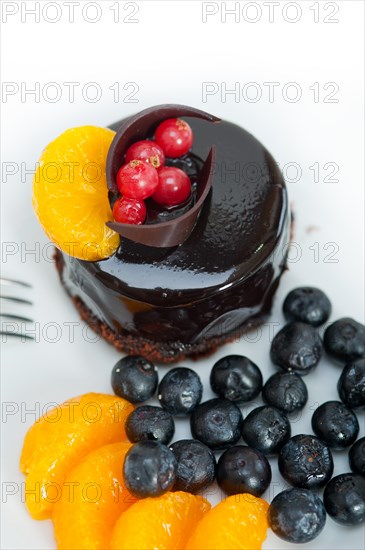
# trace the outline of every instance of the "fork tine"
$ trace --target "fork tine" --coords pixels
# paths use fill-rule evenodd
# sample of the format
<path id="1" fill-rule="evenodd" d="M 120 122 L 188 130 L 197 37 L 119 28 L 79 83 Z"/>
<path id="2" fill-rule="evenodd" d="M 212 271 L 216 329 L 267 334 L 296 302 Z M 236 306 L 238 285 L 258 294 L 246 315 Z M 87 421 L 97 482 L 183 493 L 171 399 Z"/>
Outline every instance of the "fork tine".
<path id="1" fill-rule="evenodd" d="M 4 313 L 0 313 L 0 317 L 1 317 L 9 319 L 32 323 L 34 322 L 34 320 L 27 317 L 22 316 L 18 315 Z"/>
<path id="2" fill-rule="evenodd" d="M 15 332 L 7 330 L 5 324 L 0 327 L 0 336 L 5 337 L 15 338 L 25 340 L 36 340 L 33 336 L 26 334 L 22 332 Z M 1 277 L 0 278 L 0 286 L 18 286 L 28 288 L 32 288 L 32 285 L 23 281 Z M 34 322 L 33 320 L 27 317 L 19 315 L 8 313 L 0 313 L 0 318 L 13 320 L 25 323 L 29 322 L 30 323 Z M 19 298 L 14 296 L 6 296 L 0 295 L 0 300 L 3 300 L 20 304 L 32 305 L 34 303 L 29 300 L 23 298 Z M 3 327 L 6 330 L 2 330 Z"/>
<path id="3" fill-rule="evenodd" d="M 22 281 L 11 279 L 0 277 L 0 284 L 3 285 L 9 286 L 13 285 L 17 285 L 29 288 L 32 288 L 32 285 L 23 281 Z"/>
<path id="4" fill-rule="evenodd" d="M 0 299 L 6 300 L 18 303 L 31 305 L 34 303 L 30 301 L 25 299 L 11 296 L 0 296 Z"/>
<path id="5" fill-rule="evenodd" d="M 17 333 L 5 331 L 1 331 L 0 329 L 0 336 L 7 336 L 11 337 L 24 339 L 29 340 L 34 340 L 36 339 L 32 336 L 25 334 L 21 333 Z"/>

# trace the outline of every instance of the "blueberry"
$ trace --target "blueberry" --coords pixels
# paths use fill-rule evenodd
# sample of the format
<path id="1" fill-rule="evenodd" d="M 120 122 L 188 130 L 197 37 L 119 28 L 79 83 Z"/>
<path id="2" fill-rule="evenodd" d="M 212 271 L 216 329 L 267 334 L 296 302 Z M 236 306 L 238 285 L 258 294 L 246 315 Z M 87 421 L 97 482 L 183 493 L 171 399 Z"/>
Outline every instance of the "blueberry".
<path id="1" fill-rule="evenodd" d="M 199 441 L 190 439 L 191 440 L 182 440 L 174 442 L 170 447 L 177 461 L 177 469 L 176 478 L 173 489 L 175 491 L 184 491 L 195 494 L 204 490 L 214 481 L 215 477 L 216 461 L 213 452 L 205 445 Z"/>
<path id="2" fill-rule="evenodd" d="M 287 413 L 291 413 L 304 407 L 308 399 L 308 391 L 302 377 L 293 372 L 279 372 L 270 377 L 265 384 L 263 388 L 262 395 L 265 402 Z"/>
<path id="3" fill-rule="evenodd" d="M 171 414 L 159 407 L 148 405 L 145 405 L 138 407 L 126 418 L 125 429 L 128 439 L 134 443 L 145 440 L 158 441 L 167 445 L 171 440 L 174 434 L 175 428 L 173 419 Z"/>
<path id="4" fill-rule="evenodd" d="M 265 454 L 270 454 L 277 453 L 286 441 L 290 438 L 291 432 L 291 428 L 290 423 L 285 413 L 271 406 L 262 406 L 252 410 L 243 421 L 241 431 L 243 438 L 249 446 Z"/>
<path id="5" fill-rule="evenodd" d="M 340 398 L 345 404 L 351 408 L 361 407 L 365 406 L 365 359 L 363 358 L 346 364 L 339 379 L 337 387 Z"/>
<path id="6" fill-rule="evenodd" d="M 326 520 L 326 512 L 323 504 L 320 498 L 312 492 L 306 489 L 293 488 L 284 491 L 278 494 L 271 503 L 268 512 L 268 521 L 271 528 L 277 536 L 286 541 L 293 543 L 305 543 L 310 541 L 317 537 L 324 527 Z"/>
<path id="7" fill-rule="evenodd" d="M 236 403 L 241 403 L 249 401 L 255 398 L 261 391 L 263 381 L 261 371 L 251 360 L 246 357 L 238 355 L 229 355 L 216 362 L 212 369 L 210 377 L 210 383 L 213 391 L 221 397 Z"/>
<path id="8" fill-rule="evenodd" d="M 228 495 L 243 493 L 249 493 L 257 497 L 261 496 L 269 486 L 272 477 L 270 464 L 264 455 L 258 451 L 246 446 L 241 445 L 230 448 L 223 453 L 218 461 L 216 475 L 218 484 L 223 491 Z"/>
<path id="9" fill-rule="evenodd" d="M 288 371 L 292 370 L 302 375 L 306 375 L 315 368 L 319 361 L 322 353 L 322 342 L 315 328 L 307 324 L 298 322 L 291 322 L 286 325 L 277 333 L 272 342 L 271 347 L 271 358 L 273 362 L 284 370 Z"/>
<path id="10" fill-rule="evenodd" d="M 337 522 L 344 525 L 355 525 L 365 521 L 365 478 L 359 474 L 351 473 L 344 473 L 335 477 L 329 482 L 324 491 L 323 497 L 325 508 L 328 514 Z"/>
<path id="11" fill-rule="evenodd" d="M 240 437 L 240 430 L 242 419 L 241 411 L 235 404 L 228 400 L 216 398 L 205 402 L 199 405 L 194 410 L 190 418 L 191 430 L 193 437 L 199 440 L 214 450 L 224 449 L 236 443 Z"/>
<path id="12" fill-rule="evenodd" d="M 340 402 L 336 401 L 328 401 L 319 406 L 314 412 L 312 416 L 312 428 L 315 434 L 325 443 L 330 447 L 336 450 L 341 450 L 352 444 L 356 440 L 359 430 L 359 424 L 356 416 L 347 406 Z"/>
<path id="13" fill-rule="evenodd" d="M 355 473 L 361 474 L 361 475 L 365 476 L 365 437 L 362 437 L 353 444 L 349 451 L 349 462 L 351 470 Z"/>
<path id="14" fill-rule="evenodd" d="M 329 326 L 324 333 L 324 346 L 327 353 L 332 357 L 338 361 L 343 362 L 355 361 L 357 359 L 365 357 L 365 326 L 350 318 L 342 318 Z"/>
<path id="15" fill-rule="evenodd" d="M 160 383 L 158 391 L 158 398 L 162 407 L 173 415 L 182 415 L 191 413 L 194 408 L 200 403 L 202 397 L 203 387 L 200 378 L 193 370 L 183 367 L 171 369 L 163 378 Z"/>
<path id="16" fill-rule="evenodd" d="M 142 441 L 137 443 L 127 452 L 124 463 L 124 481 L 127 488 L 133 495 L 139 498 L 160 496 L 172 488 L 175 481 L 176 475 L 177 463 L 174 455 L 170 449 L 159 442 L 153 441 Z"/>
<path id="17" fill-rule="evenodd" d="M 310 435 L 300 434 L 289 439 L 280 450 L 278 464 L 281 475 L 292 485 L 296 487 L 310 489 L 324 486 L 328 482 L 332 475 L 333 471 L 333 461 L 330 449 L 321 441 L 316 436 Z"/>
<path id="18" fill-rule="evenodd" d="M 158 377 L 157 370 L 153 363 L 141 356 L 135 355 L 129 355 L 119 360 L 113 368 L 111 378 L 111 383 L 113 390 L 116 395 L 125 399 L 133 403 L 139 403 L 150 399 L 154 394 L 157 388 L 158 382 Z"/>
<path id="19" fill-rule="evenodd" d="M 285 299 L 283 306 L 283 312 L 287 321 L 298 321 L 312 325 L 314 327 L 318 327 L 327 321 L 331 313 L 331 303 L 325 293 L 318 288 L 310 287 L 299 287 L 290 292 Z"/>

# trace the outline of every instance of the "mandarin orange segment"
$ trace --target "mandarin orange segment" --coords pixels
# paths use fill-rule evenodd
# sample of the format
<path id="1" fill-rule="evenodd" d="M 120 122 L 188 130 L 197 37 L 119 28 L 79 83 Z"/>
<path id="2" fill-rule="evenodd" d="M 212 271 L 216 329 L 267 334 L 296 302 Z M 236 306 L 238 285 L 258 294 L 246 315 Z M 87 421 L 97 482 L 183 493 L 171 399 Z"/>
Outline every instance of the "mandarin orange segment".
<path id="1" fill-rule="evenodd" d="M 39 419 L 28 431 L 25 438 L 21 456 L 20 465 L 21 471 L 27 475 L 25 487 L 26 504 L 31 515 L 34 519 L 45 519 L 51 517 L 53 507 L 62 490 L 62 484 L 68 473 L 82 457 L 91 451 L 109 443 L 126 440 L 124 424 L 127 416 L 134 409 L 133 405 L 121 398 L 112 395 L 93 393 L 89 393 L 69 400 L 49 411 Z"/>
<path id="2" fill-rule="evenodd" d="M 147 498 L 137 502 L 121 515 L 114 528 L 110 546 L 112 550 L 120 550 L 183 549 L 187 540 L 198 522 L 210 508 L 210 504 L 202 497 L 183 492 L 171 492 L 157 498 Z"/>
<path id="3" fill-rule="evenodd" d="M 267 519 L 267 512 L 269 505 L 265 500 L 255 497 L 249 494 L 240 494 L 231 496 L 222 501 L 207 513 L 197 526 L 186 546 L 186 550 L 257 550 L 261 549 L 262 543 L 265 539 L 268 526 Z"/>
<path id="4" fill-rule="evenodd" d="M 126 489 L 123 482 L 123 465 L 125 454 L 132 445 L 128 443 L 114 443 L 99 448 L 85 456 L 73 469 L 67 477 L 62 489 L 62 495 L 59 501 L 55 504 L 52 517 L 57 545 L 59 550 L 106 550 L 109 546 L 112 530 L 117 519 L 136 499 Z"/>
<path id="5" fill-rule="evenodd" d="M 120 236 L 105 225 L 107 221 L 114 221 L 109 203 L 105 171 L 107 154 L 112 140 L 115 134 L 112 130 L 91 126 L 70 128 L 54 140 L 43 151 L 33 181 L 33 206 L 39 220 L 48 237 L 64 252 L 81 259 L 93 261 L 109 257 L 118 249 Z"/>

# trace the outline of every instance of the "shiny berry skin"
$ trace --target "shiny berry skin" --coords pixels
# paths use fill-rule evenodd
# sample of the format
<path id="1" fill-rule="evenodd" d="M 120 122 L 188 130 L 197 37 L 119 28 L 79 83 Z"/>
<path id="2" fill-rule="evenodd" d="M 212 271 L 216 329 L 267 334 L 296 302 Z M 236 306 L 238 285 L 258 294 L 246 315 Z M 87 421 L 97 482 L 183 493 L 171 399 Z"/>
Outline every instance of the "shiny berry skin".
<path id="1" fill-rule="evenodd" d="M 272 361 L 281 368 L 286 371 L 294 371 L 301 375 L 305 375 L 312 371 L 317 365 L 322 355 L 322 342 L 315 328 L 308 324 L 297 322 L 291 322 L 286 325 L 277 333 L 272 342 L 270 353 Z"/>
<path id="2" fill-rule="evenodd" d="M 323 504 L 320 498 L 312 492 L 306 489 L 292 488 L 294 489 L 288 489 L 278 494 L 271 503 L 268 512 L 268 519 L 269 525 L 275 534 L 282 539 L 292 543 L 306 543 L 312 540 L 318 536 L 324 527 L 326 520 L 326 512 Z"/>
<path id="3" fill-rule="evenodd" d="M 312 435 L 301 434 L 291 437 L 280 450 L 278 462 L 279 470 L 281 474 L 287 482 L 296 487 L 308 489 L 322 487 L 328 482 L 332 475 L 333 471 L 333 461 L 330 449 L 321 441 L 317 437 Z"/>
<path id="4" fill-rule="evenodd" d="M 240 429 L 242 421 L 242 417 L 240 409 L 233 403 L 228 400 L 216 398 L 205 402 L 197 406 L 192 413 L 190 419 L 191 431 L 194 438 L 199 440 L 209 447 L 214 450 L 224 449 L 236 443 L 240 437 Z"/>
<path id="5" fill-rule="evenodd" d="M 156 169 L 158 169 L 164 165 L 165 161 L 165 157 L 163 152 L 161 148 L 158 144 L 153 141 L 149 140 L 141 140 L 131 145 L 128 149 L 126 153 L 125 159 L 125 163 L 135 160 L 142 160 L 152 165 Z"/>
<path id="6" fill-rule="evenodd" d="M 159 182 L 157 170 L 150 164 L 144 161 L 138 160 L 132 160 L 132 161 L 122 166 L 118 171 L 116 179 L 118 188 L 121 194 L 125 197 L 140 200 L 146 199 L 152 195 L 156 189 Z"/>
<path id="7" fill-rule="evenodd" d="M 131 199 L 126 197 L 119 197 L 115 202 L 113 208 L 113 216 L 115 221 L 120 223 L 135 224 L 139 225 L 144 223 L 146 216 L 147 210 L 144 201 L 140 201 L 135 199 Z"/>
<path id="8" fill-rule="evenodd" d="M 221 397 L 236 403 L 243 403 L 252 400 L 259 395 L 262 388 L 263 381 L 261 371 L 251 360 L 246 357 L 238 355 L 229 355 L 219 360 L 214 364 L 210 376 L 210 384 L 213 391 Z"/>
<path id="9" fill-rule="evenodd" d="M 246 446 L 240 445 L 226 450 L 221 456 L 218 461 L 216 474 L 217 482 L 221 489 L 228 495 L 243 493 L 248 493 L 253 495 L 259 497 L 264 493 L 270 484 L 272 475 L 270 464 L 264 455 L 258 451 Z"/>
<path id="10" fill-rule="evenodd" d="M 323 498 L 325 509 L 332 519 L 338 523 L 349 526 L 359 524 L 365 521 L 365 478 L 359 474 L 351 473 L 344 473 L 335 477 L 329 482 L 324 491 Z"/>
<path id="11" fill-rule="evenodd" d="M 353 444 L 349 451 L 349 462 L 351 470 L 355 473 L 365 476 L 365 437 L 362 437 Z"/>
<path id="12" fill-rule="evenodd" d="M 158 390 L 158 398 L 161 405 L 164 409 L 173 415 L 183 415 L 191 413 L 201 400 L 203 391 L 203 387 L 199 376 L 191 369 L 183 367 L 179 367 L 171 370 L 162 378 Z"/>
<path id="13" fill-rule="evenodd" d="M 185 202 L 190 195 L 191 191 L 191 184 L 190 179 L 187 174 L 180 169 L 175 167 L 165 166 L 159 170 L 158 176 L 159 178 L 159 184 L 152 196 L 153 200 L 159 204 L 170 207 L 178 205 Z"/>
<path id="14" fill-rule="evenodd" d="M 132 403 L 141 403 L 151 398 L 155 393 L 158 383 L 158 375 L 157 370 L 153 363 L 142 356 L 134 355 L 129 355 L 119 360 L 115 365 L 112 371 L 111 379 L 111 383 L 113 390 L 116 395 L 125 399 Z"/>
<path id="15" fill-rule="evenodd" d="M 167 119 L 160 123 L 155 132 L 155 140 L 167 157 L 176 158 L 181 156 L 187 153 L 191 147 L 193 142 L 193 133 L 191 128 L 188 123 L 178 118 L 170 118 L 172 119 Z"/>
<path id="16" fill-rule="evenodd" d="M 365 359 L 363 358 L 346 364 L 338 381 L 337 388 L 340 398 L 348 407 L 352 408 L 365 407 Z"/>
<path id="17" fill-rule="evenodd" d="M 359 425 L 356 415 L 347 406 L 340 402 L 336 401 L 328 401 L 319 406 L 314 412 L 312 416 L 312 428 L 315 434 L 326 444 L 330 447 L 336 450 L 341 450 L 353 444 L 357 437 L 359 430 Z"/>
<path id="18" fill-rule="evenodd" d="M 182 440 L 174 442 L 170 447 L 177 461 L 177 466 L 176 479 L 173 488 L 174 491 L 184 491 L 195 494 L 204 490 L 215 480 L 216 459 L 212 451 L 205 445 L 199 441 L 191 439 L 189 440 Z"/>
<path id="19" fill-rule="evenodd" d="M 283 312 L 287 321 L 298 321 L 312 325 L 314 327 L 318 327 L 327 321 L 331 313 L 331 303 L 325 293 L 318 288 L 310 287 L 300 287 L 291 291 L 286 297 L 283 306 Z"/>
<path id="20" fill-rule="evenodd" d="M 125 458 L 123 470 L 125 487 L 137 498 L 154 497 L 160 496 L 172 488 L 176 477 L 177 463 L 174 455 L 170 449 L 159 442 L 153 441 L 142 441 L 134 445 L 127 453 Z"/>
<path id="21" fill-rule="evenodd" d="M 269 378 L 263 387 L 262 394 L 263 399 L 266 403 L 275 407 L 287 413 L 291 413 L 304 407 L 308 399 L 308 390 L 301 376 L 293 372 L 278 372 Z"/>
<path id="22" fill-rule="evenodd" d="M 341 318 L 329 326 L 324 333 L 324 346 L 327 354 L 339 362 L 350 362 L 365 357 L 365 326 L 351 318 Z"/>
<path id="23" fill-rule="evenodd" d="M 159 441 L 164 444 L 168 444 L 171 440 L 175 431 L 175 426 L 172 416 L 166 411 L 159 407 L 148 405 L 145 405 L 138 407 L 130 413 L 125 422 L 125 429 L 128 439 L 133 443 L 145 440 Z"/>
<path id="24" fill-rule="evenodd" d="M 253 409 L 243 421 L 241 429 L 241 433 L 243 438 L 248 445 L 264 454 L 276 454 L 291 436 L 291 428 L 290 423 L 285 413 L 271 406 L 262 406 Z"/>

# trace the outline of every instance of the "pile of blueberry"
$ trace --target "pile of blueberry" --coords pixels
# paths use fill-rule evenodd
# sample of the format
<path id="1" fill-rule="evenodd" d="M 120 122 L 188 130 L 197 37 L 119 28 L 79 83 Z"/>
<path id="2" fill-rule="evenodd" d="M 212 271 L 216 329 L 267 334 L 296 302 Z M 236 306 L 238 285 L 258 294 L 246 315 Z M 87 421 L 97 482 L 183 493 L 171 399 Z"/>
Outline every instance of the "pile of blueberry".
<path id="1" fill-rule="evenodd" d="M 116 394 L 136 404 L 145 402 L 157 393 L 160 406 L 141 405 L 130 414 L 126 422 L 126 433 L 133 446 L 127 454 L 124 465 L 125 486 L 137 497 L 158 496 L 169 490 L 183 490 L 194 494 L 202 491 L 215 480 L 226 494 L 250 493 L 258 497 L 265 492 L 271 481 L 271 468 L 266 456 L 278 454 L 278 471 L 293 488 L 279 493 L 271 503 L 268 515 L 270 526 L 277 535 L 290 542 L 301 543 L 314 539 L 324 527 L 327 512 L 338 523 L 351 526 L 365 521 L 365 436 L 357 440 L 359 425 L 354 409 L 365 406 L 365 327 L 351 318 L 343 318 L 333 323 L 324 331 L 323 344 L 316 328 L 328 320 L 332 306 L 323 292 L 313 287 L 302 287 L 289 292 L 282 309 L 288 322 L 276 335 L 271 344 L 271 359 L 280 370 L 264 383 L 260 369 L 249 358 L 238 355 L 226 356 L 214 364 L 210 376 L 210 385 L 217 398 L 201 403 L 203 389 L 201 381 L 196 371 L 183 367 L 173 368 L 159 381 L 156 367 L 142 356 L 128 356 L 117 362 L 112 373 L 112 387 Z M 337 387 L 341 401 L 328 401 L 318 407 L 312 417 L 313 434 L 291 435 L 290 414 L 303 408 L 308 401 L 308 391 L 302 377 L 315 368 L 321 357 L 324 348 L 330 357 L 344 365 Z M 175 429 L 173 416 L 189 415 L 192 439 L 177 441 L 170 445 Z M 334 464 L 331 450 L 341 450 L 349 447 L 350 472 L 332 478 Z M 255 408 L 243 419 L 239 405 L 255 399 L 261 393 L 266 405 Z M 313 490 L 325 487 L 323 501 Z M 236 445 L 241 436 L 248 445 Z M 213 451 L 222 451 L 217 462 Z"/>
<path id="2" fill-rule="evenodd" d="M 165 166 L 166 157 L 173 159 L 181 157 L 189 151 L 193 143 L 193 132 L 188 123 L 179 118 L 170 118 L 160 123 L 155 132 L 154 140 L 143 140 L 136 142 L 129 147 L 125 156 L 125 162 L 118 171 L 116 178 L 118 189 L 121 194 L 114 204 L 113 209 L 114 220 L 121 223 L 140 224 L 145 222 L 147 214 L 145 199 L 151 198 L 154 202 L 167 208 L 182 204 L 188 199 L 191 193 L 191 182 L 187 173 L 179 168 L 172 166 Z"/>

